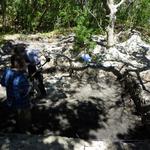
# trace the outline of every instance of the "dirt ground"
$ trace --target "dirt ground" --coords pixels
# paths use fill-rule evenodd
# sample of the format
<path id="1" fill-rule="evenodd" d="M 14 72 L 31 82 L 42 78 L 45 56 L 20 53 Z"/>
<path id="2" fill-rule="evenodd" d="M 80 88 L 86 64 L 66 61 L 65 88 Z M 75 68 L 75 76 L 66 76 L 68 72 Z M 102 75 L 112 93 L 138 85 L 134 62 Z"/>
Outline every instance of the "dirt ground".
<path id="1" fill-rule="evenodd" d="M 20 149 L 41 149 L 70 150 L 74 149 L 72 142 L 75 144 L 80 143 L 82 139 L 92 141 L 92 140 L 99 141 L 97 140 L 103 141 L 107 140 L 114 141 L 126 141 L 131 142 L 148 141 L 149 143 L 150 135 L 149 126 L 141 124 L 141 118 L 136 114 L 132 100 L 127 96 L 123 100 L 121 96 L 122 89 L 119 83 L 116 79 L 111 73 L 107 73 L 103 71 L 94 69 L 89 69 L 81 72 L 77 72 L 77 75 L 70 77 L 64 77 L 68 74 L 63 74 L 59 72 L 53 71 L 50 67 L 49 72 L 44 73 L 44 81 L 46 89 L 48 94 L 46 98 L 34 101 L 31 111 L 32 115 L 32 126 L 27 135 L 18 132 L 15 128 L 16 123 L 13 114 L 9 118 L 5 118 L 5 122 L 0 122 L 0 149 L 4 150 L 9 149 L 13 150 Z M 6 97 L 4 88 L 0 87 L 0 100 L 2 100 Z M 54 137 L 50 144 L 46 144 L 42 142 L 45 138 L 50 136 Z M 1 61 L 0 68 L 2 68 L 8 64 L 2 58 Z M 133 144 L 131 149 L 137 149 L 141 143 L 137 147 Z M 63 136 L 66 140 L 62 142 L 62 145 L 60 141 Z M 116 149 L 121 149 L 121 146 L 116 143 L 117 147 Z M 66 144 L 69 148 L 65 148 L 65 141 L 69 142 Z M 74 137 L 74 141 L 70 140 Z M 144 148 L 145 150 L 150 148 Z M 82 148 L 85 150 L 85 147 Z"/>
<path id="2" fill-rule="evenodd" d="M 30 130 L 30 134 L 43 135 L 49 135 L 62 136 L 72 138 L 78 138 L 88 140 L 102 140 L 106 139 L 115 140 L 140 140 L 149 139 L 149 133 L 147 128 L 141 124 L 141 118 L 135 114 L 134 106 L 131 100 L 126 97 L 125 101 L 122 100 L 121 95 L 122 90 L 119 84 L 113 75 L 97 70 L 95 76 L 95 70 L 90 69 L 86 72 L 84 72 L 80 78 L 72 77 L 62 77 L 61 74 L 55 73 L 44 74 L 44 80 L 48 95 L 46 98 L 36 101 L 32 109 L 32 129 Z M 0 129 L 0 133 L 11 133 L 18 132 L 14 128 L 15 123 L 14 123 L 13 118 L 6 121 L 5 126 Z"/>

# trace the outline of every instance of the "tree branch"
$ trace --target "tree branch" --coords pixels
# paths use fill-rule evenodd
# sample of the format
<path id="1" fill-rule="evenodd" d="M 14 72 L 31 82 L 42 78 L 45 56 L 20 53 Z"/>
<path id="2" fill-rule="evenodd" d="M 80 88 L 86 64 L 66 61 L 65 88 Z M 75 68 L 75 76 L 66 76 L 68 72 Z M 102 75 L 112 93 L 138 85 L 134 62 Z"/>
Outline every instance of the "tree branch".
<path id="1" fill-rule="evenodd" d="M 93 16 L 96 21 L 99 28 L 101 28 L 101 27 L 95 15 L 86 7 L 87 11 Z"/>
<path id="2" fill-rule="evenodd" d="M 122 0 L 117 4 L 115 5 L 117 8 L 121 6 L 119 5 L 123 5 L 121 4 L 123 3 L 127 0 Z"/>

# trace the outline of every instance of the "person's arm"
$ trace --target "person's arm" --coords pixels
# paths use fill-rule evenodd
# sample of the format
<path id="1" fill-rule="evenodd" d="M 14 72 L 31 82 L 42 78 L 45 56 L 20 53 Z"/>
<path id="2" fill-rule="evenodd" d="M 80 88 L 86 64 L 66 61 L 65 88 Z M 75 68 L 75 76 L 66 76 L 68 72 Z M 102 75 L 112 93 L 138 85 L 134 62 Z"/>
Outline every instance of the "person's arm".
<path id="1" fill-rule="evenodd" d="M 0 69 L 0 85 L 1 83 L 3 73 L 3 71 L 4 70 Z"/>
<path id="2" fill-rule="evenodd" d="M 0 84 L 5 87 L 6 85 L 6 76 L 8 79 L 8 70 L 6 68 L 2 73 L 0 80 Z"/>

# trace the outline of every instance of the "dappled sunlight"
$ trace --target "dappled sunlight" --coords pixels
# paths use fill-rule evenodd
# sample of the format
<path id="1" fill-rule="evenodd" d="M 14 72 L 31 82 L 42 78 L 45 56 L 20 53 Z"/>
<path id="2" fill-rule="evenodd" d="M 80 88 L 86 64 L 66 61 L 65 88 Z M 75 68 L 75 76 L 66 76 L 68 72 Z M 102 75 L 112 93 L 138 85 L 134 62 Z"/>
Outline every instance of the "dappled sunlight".
<path id="1" fill-rule="evenodd" d="M 89 149 L 93 147 L 93 142 L 86 143 L 82 140 L 101 140 L 105 139 L 116 140 L 135 140 L 150 139 L 148 127 L 142 126 L 140 117 L 136 114 L 133 101 L 131 99 L 128 89 L 129 89 L 128 84 L 123 86 L 121 83 L 124 79 L 123 77 L 121 81 L 117 78 L 126 70 L 127 66 L 122 66 L 123 62 L 118 60 L 112 61 L 112 65 L 116 63 L 118 68 L 101 66 L 101 64 L 96 67 L 91 67 L 81 70 L 74 70 L 72 75 L 70 76 L 68 72 L 58 71 L 56 66 L 53 63 L 55 57 L 51 57 L 52 61 L 43 67 L 44 84 L 47 92 L 47 96 L 41 99 L 32 99 L 32 109 L 31 107 L 32 119 L 30 130 L 23 133 L 35 136 L 34 141 L 44 149 L 53 148 L 65 150 L 69 150 L 81 147 Z M 69 45 L 62 43 L 68 39 L 64 37 L 56 37 L 50 42 L 45 39 L 41 39 L 41 37 L 32 36 L 29 42 L 33 46 L 38 47 L 42 52 L 40 55 L 44 52 L 50 55 L 49 50 L 57 53 L 58 51 L 70 56 L 69 49 L 65 48 Z M 9 113 L 8 116 L 2 116 L 0 123 L 0 133 L 8 135 L 15 134 L 20 132 L 16 129 L 16 117 L 14 113 Z M 9 64 L 9 53 L 12 51 L 6 51 L 3 49 L 0 54 L 0 69 L 2 69 Z M 139 75 L 143 78 L 145 87 L 149 87 L 149 72 L 147 72 Z M 12 138 L 3 138 L 1 146 L 4 147 L 11 147 Z M 140 59 L 144 61 L 147 68 L 149 65 L 148 59 L 146 55 L 147 50 L 145 53 L 140 53 Z M 116 142 L 112 142 L 114 148 L 122 149 L 125 145 L 122 143 Z M 27 146 L 33 139 L 26 140 L 24 139 L 20 141 Z M 0 100 L 2 101 L 5 96 L 4 91 L 0 90 Z M 110 146 L 104 142 L 100 143 L 102 149 Z M 138 52 L 132 54 L 137 60 L 139 57 Z M 147 90 L 145 101 L 149 101 L 148 96 L 148 92 Z M 133 149 L 138 146 L 134 145 L 128 145 Z M 149 111 L 149 107 L 143 107 L 143 109 Z M 19 37 L 18 41 L 24 37 Z M 131 64 L 127 64 L 132 68 Z M 115 72 L 119 71 L 119 75 Z M 131 85 L 130 89 L 134 89 Z M 108 66 L 109 61 L 106 61 Z M 42 49 L 46 47 L 45 51 Z M 32 148 L 35 149 L 34 144 Z"/>

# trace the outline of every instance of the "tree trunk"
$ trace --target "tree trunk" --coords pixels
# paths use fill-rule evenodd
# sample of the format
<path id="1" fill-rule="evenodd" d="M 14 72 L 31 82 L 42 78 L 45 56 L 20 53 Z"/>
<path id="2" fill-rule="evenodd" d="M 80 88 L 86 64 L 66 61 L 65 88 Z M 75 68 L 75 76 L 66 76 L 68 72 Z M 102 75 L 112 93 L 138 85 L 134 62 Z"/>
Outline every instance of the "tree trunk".
<path id="1" fill-rule="evenodd" d="M 115 45 L 116 41 L 115 35 L 114 32 L 114 23 L 112 20 L 111 24 L 107 27 L 107 43 L 108 41 L 107 46 L 110 47 L 111 47 Z"/>
<path id="2" fill-rule="evenodd" d="M 110 47 L 114 46 L 116 42 L 116 36 L 114 31 L 115 25 L 116 16 L 117 8 L 126 0 L 121 0 L 120 3 L 116 4 L 114 4 L 114 0 L 107 0 L 107 4 L 110 10 L 109 19 L 109 24 L 107 28 L 107 42 L 108 40 L 107 46 Z"/>

